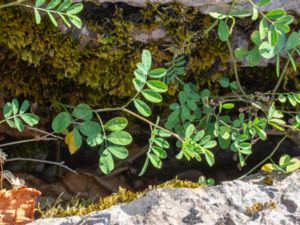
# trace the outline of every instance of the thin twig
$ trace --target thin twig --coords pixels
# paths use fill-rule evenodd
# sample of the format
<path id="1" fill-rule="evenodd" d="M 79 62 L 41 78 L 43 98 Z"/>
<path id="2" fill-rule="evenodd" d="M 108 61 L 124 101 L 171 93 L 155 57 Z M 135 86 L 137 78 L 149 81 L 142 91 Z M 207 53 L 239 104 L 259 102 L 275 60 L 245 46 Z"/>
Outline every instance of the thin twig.
<path id="1" fill-rule="evenodd" d="M 243 96 L 247 97 L 247 95 L 242 86 L 241 87 L 241 83 L 240 81 L 237 67 L 237 63 L 233 53 L 232 46 L 229 39 L 228 41 L 227 39 L 227 44 L 230 54 L 231 57 L 233 61 L 233 65 L 234 73 L 237 84 L 240 91 L 242 92 Z"/>
<path id="2" fill-rule="evenodd" d="M 129 114 L 130 114 L 135 117 L 141 120 L 150 125 L 154 126 L 156 125 L 152 122 L 133 112 L 125 108 L 122 108 L 122 112 L 123 111 Z M 167 129 L 164 128 L 160 126 L 155 126 L 158 128 L 165 131 L 170 134 L 177 139 L 183 142 L 184 141 L 182 137 L 181 137 L 177 134 L 172 132 Z"/>
<path id="3" fill-rule="evenodd" d="M 21 0 L 17 1 L 5 4 L 1 5 L 0 4 L 0 9 L 8 7 L 21 5 L 21 2 L 24 2 L 24 0 L 20 1 Z"/>
<path id="4" fill-rule="evenodd" d="M 277 83 L 275 87 L 272 92 L 273 98 L 274 96 L 274 95 L 277 91 L 278 90 L 283 79 L 287 71 L 288 67 L 290 63 L 290 60 L 288 59 L 280 76 L 278 81 L 277 82 Z M 292 57 L 295 51 L 294 49 L 291 53 L 291 55 Z"/>
<path id="5" fill-rule="evenodd" d="M 63 168 L 67 170 L 76 174 L 79 174 L 76 171 L 70 168 L 64 164 L 64 161 L 60 162 L 56 162 L 45 160 L 36 159 L 28 158 L 16 157 L 18 158 L 12 158 L 5 160 L 6 164 L 7 162 L 22 161 L 27 161 L 40 163 L 47 164 L 55 165 Z"/>
<path id="6" fill-rule="evenodd" d="M 0 190 L 2 190 L 3 186 L 3 176 L 4 178 L 3 173 L 3 165 L 1 160 L 0 163 Z"/>
<path id="7" fill-rule="evenodd" d="M 250 170 L 247 173 L 237 179 L 242 179 L 246 177 L 247 176 L 252 173 L 262 165 L 274 155 L 281 145 L 284 140 L 289 136 L 287 135 L 285 135 L 277 144 L 273 151 L 272 151 L 270 155 L 269 155 L 258 164 Z"/>
<path id="8" fill-rule="evenodd" d="M 38 128 L 27 126 L 26 127 L 27 129 L 39 132 L 39 133 L 46 134 L 46 135 L 57 139 L 63 140 L 65 139 L 61 137 L 54 134 L 54 132 L 51 133 Z"/>
<path id="9" fill-rule="evenodd" d="M 50 138 L 46 138 L 46 136 L 40 138 L 36 138 L 24 140 L 9 142 L 4 144 L 0 144 L 0 148 L 6 147 L 9 146 L 21 144 L 33 142 L 44 141 L 49 141 L 56 140 L 58 139 Z"/>

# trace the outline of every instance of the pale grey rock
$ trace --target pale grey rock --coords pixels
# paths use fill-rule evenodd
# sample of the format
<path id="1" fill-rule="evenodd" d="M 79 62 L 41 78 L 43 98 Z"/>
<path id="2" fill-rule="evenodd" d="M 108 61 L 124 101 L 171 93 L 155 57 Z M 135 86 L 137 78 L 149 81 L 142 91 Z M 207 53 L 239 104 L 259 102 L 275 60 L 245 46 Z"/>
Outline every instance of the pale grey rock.
<path id="1" fill-rule="evenodd" d="M 199 7 L 201 11 L 205 14 L 212 11 L 220 11 L 218 10 L 224 11 L 228 10 L 232 1 L 233 0 L 176 0 L 176 2 L 179 2 L 185 5 L 190 6 Z M 266 10 L 277 8 L 285 8 L 286 10 L 294 12 L 296 14 L 300 15 L 300 7 L 299 0 L 272 0 L 271 4 L 261 9 Z M 158 3 L 164 4 L 172 2 L 175 2 L 175 0 L 83 0 L 88 2 L 89 1 L 98 4 L 110 2 L 108 3 L 125 3 L 129 5 L 138 7 L 142 7 L 146 6 L 147 2 L 152 3 Z M 237 0 L 237 8 L 248 8 L 251 6 L 247 0 Z M 254 2 L 258 2 L 256 1 L 254 0 Z"/>
<path id="2" fill-rule="evenodd" d="M 126 204 L 117 205 L 105 210 L 87 215 L 64 218 L 36 220 L 28 225 L 36 225 L 40 224 L 47 225 L 139 225 L 192 225 L 197 224 L 214 225 L 218 224 L 239 225 L 295 225 L 300 224 L 300 170 L 288 176 L 282 175 L 274 175 L 274 183 L 271 187 L 263 183 L 264 175 L 256 175 L 240 180 L 225 182 L 217 186 L 196 189 L 180 188 L 172 188 L 158 189 L 147 193 L 140 198 Z M 258 202 L 263 204 L 273 202 L 276 206 L 275 208 L 265 207 L 260 211 L 252 214 L 247 213 L 247 208 Z"/>
<path id="3" fill-rule="evenodd" d="M 158 41 L 162 39 L 164 39 L 165 42 L 167 38 L 167 33 L 165 29 L 161 26 L 159 26 L 149 31 L 142 31 L 136 28 L 132 31 L 132 38 L 136 41 L 138 41 L 144 43 L 148 43 L 151 41 Z"/>

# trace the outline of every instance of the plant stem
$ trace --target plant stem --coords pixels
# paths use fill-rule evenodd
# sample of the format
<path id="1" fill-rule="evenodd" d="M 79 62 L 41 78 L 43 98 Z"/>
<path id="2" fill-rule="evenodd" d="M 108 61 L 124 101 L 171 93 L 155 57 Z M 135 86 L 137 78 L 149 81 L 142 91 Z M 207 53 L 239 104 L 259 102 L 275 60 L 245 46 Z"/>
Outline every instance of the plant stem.
<path id="1" fill-rule="evenodd" d="M 106 133 L 103 122 L 99 114 L 97 112 L 96 115 L 100 123 L 102 130 L 105 142 L 106 149 L 108 146 L 107 141 L 106 136 L 107 138 Z"/>
<path id="2" fill-rule="evenodd" d="M 274 155 L 281 145 L 284 140 L 289 136 L 287 135 L 285 135 L 277 144 L 273 151 L 272 151 L 270 155 L 269 155 L 258 164 L 250 170 L 247 173 L 237 179 L 242 179 L 244 178 L 253 172 L 262 165 Z"/>
<path id="3" fill-rule="evenodd" d="M 53 10 L 46 9 L 44 8 L 36 7 L 31 5 L 23 4 L 19 4 L 19 5 L 27 8 L 36 9 L 36 10 L 45 12 L 54 14 L 68 16 L 68 14 L 64 12 L 60 12 Z"/>
<path id="4" fill-rule="evenodd" d="M 58 166 L 63 168 L 67 170 L 76 174 L 79 174 L 74 170 L 65 165 L 63 161 L 61 162 L 54 162 L 46 160 L 35 159 L 27 158 L 17 157 L 19 158 L 13 158 L 5 160 L 5 162 L 23 161 L 38 162 L 36 163 L 50 164 Z"/>
<path id="5" fill-rule="evenodd" d="M 290 62 L 289 58 L 288 61 L 287 61 L 281 74 L 278 81 L 277 82 L 275 87 L 272 92 L 272 96 L 274 97 L 274 95 L 277 91 L 278 90 L 285 75 L 287 71 L 288 67 L 290 63 Z M 292 57 L 295 51 L 294 49 L 291 53 L 291 55 Z"/>
<path id="6" fill-rule="evenodd" d="M 123 111 L 135 117 L 152 126 L 155 126 L 160 129 L 165 131 L 170 134 L 177 139 L 181 141 L 184 141 L 183 138 L 182 138 L 178 135 L 177 134 L 170 131 L 169 130 L 157 125 L 157 126 L 152 122 L 137 114 L 125 108 L 122 108 L 122 112 Z"/>
<path id="7" fill-rule="evenodd" d="M 242 86 L 241 85 L 240 81 L 237 67 L 237 63 L 233 53 L 232 44 L 231 46 L 230 40 L 227 40 L 227 44 L 230 54 L 231 57 L 233 61 L 233 66 L 235 78 L 238 86 L 243 95 L 243 96 L 247 97 L 247 95 Z"/>
<path id="8" fill-rule="evenodd" d="M 51 132 L 51 133 L 38 128 L 27 126 L 26 127 L 27 129 L 39 132 L 40 133 L 44 134 L 50 137 L 52 137 L 56 139 L 64 140 L 65 139 L 61 137 L 54 134 L 54 132 Z"/>
<path id="9" fill-rule="evenodd" d="M 274 24 L 274 22 L 267 17 L 264 13 L 258 10 L 261 15 L 269 22 L 272 24 Z M 257 9 L 259 9 L 259 6 L 255 4 L 252 0 L 248 0 L 249 3 L 253 5 L 252 6 L 256 8 Z"/>
<path id="10" fill-rule="evenodd" d="M 0 165 L 0 190 L 2 190 L 3 186 L 3 165 L 1 160 Z"/>
<path id="11" fill-rule="evenodd" d="M 0 4 L 0 9 L 8 7 L 21 5 L 21 2 L 23 1 L 16 1 L 14 2 L 9 3 L 1 5 Z"/>
<path id="12" fill-rule="evenodd" d="M 92 111 L 96 113 L 103 112 L 107 112 L 118 111 L 122 111 L 122 108 L 121 107 L 117 107 L 115 108 L 107 108 L 92 110 Z"/>
<path id="13" fill-rule="evenodd" d="M 57 140 L 53 138 L 47 138 L 47 135 L 46 135 L 40 138 L 36 138 L 24 140 L 9 142 L 4 144 L 0 144 L 0 148 L 1 148 L 14 145 L 28 143 L 38 141 L 48 141 Z"/>
<path id="14" fill-rule="evenodd" d="M 16 115 L 11 116 L 7 118 L 5 118 L 5 119 L 0 121 L 0 124 L 12 119 L 19 117 L 20 117 L 20 114 L 16 114 Z"/>

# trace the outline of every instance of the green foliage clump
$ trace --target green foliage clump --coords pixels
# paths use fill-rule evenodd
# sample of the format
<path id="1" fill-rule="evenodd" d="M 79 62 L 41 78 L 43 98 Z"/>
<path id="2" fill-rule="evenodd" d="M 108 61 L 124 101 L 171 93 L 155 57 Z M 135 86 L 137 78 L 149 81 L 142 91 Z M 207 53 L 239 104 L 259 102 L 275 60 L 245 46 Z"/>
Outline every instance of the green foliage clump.
<path id="1" fill-rule="evenodd" d="M 145 163 L 140 175 L 144 173 L 150 163 L 157 169 L 162 169 L 162 160 L 168 157 L 167 150 L 171 146 L 166 139 L 172 137 L 177 139 L 177 146 L 181 148 L 175 158 L 188 160 L 195 159 L 201 162 L 203 157 L 209 166 L 213 166 L 215 162 L 214 154 L 212 149 L 217 145 L 224 150 L 230 149 L 239 163 L 239 167 L 245 167 L 247 158 L 252 154 L 252 147 L 259 140 L 263 141 L 267 140 L 270 131 L 276 131 L 284 135 L 269 156 L 249 171 L 245 176 L 253 171 L 272 157 L 283 141 L 292 134 L 299 134 L 300 128 L 300 114 L 298 108 L 300 104 L 300 94 L 296 92 L 283 93 L 278 91 L 290 65 L 296 71 L 297 67 L 294 54 L 300 55 L 300 32 L 295 31 L 291 32 L 289 26 L 294 19 L 283 10 L 275 9 L 266 13 L 260 12 L 261 16 L 259 29 L 251 33 L 251 40 L 255 45 L 254 49 L 233 49 L 230 39 L 237 18 L 251 17 L 253 21 L 258 19 L 258 8 L 269 2 L 261 1 L 257 5 L 249 1 L 254 6 L 251 12 L 231 11 L 227 14 L 214 12 L 209 14 L 217 20 L 207 30 L 211 30 L 216 26 L 219 39 L 227 45 L 231 57 L 235 81 L 232 81 L 225 75 L 218 79 L 220 86 L 225 89 L 225 95 L 219 95 L 212 92 L 207 88 L 200 91 L 197 85 L 184 82 L 182 67 L 185 63 L 185 58 L 175 56 L 169 65 L 169 69 L 161 68 L 151 68 L 155 63 L 149 50 L 143 50 L 141 59 L 133 70 L 134 77 L 132 81 L 135 94 L 125 104 L 115 107 L 94 109 L 84 102 L 74 107 L 67 105 L 61 104 L 64 110 L 55 117 L 52 122 L 53 133 L 42 132 L 46 138 L 50 135 L 57 139 L 64 139 L 56 134 L 63 135 L 71 153 L 75 153 L 82 145 L 84 139 L 87 145 L 97 148 L 99 155 L 99 168 L 106 175 L 114 169 L 114 159 L 124 159 L 129 155 L 126 146 L 132 142 L 132 137 L 125 129 L 128 123 L 127 119 L 123 117 L 116 117 L 104 123 L 102 117 L 105 113 L 118 111 L 134 117 L 147 124 L 151 133 Z M 245 59 L 250 66 L 256 66 L 264 59 L 276 58 L 276 67 L 274 73 L 279 77 L 272 90 L 265 92 L 246 93 L 250 90 L 243 88 L 239 77 L 238 60 Z M 180 85 L 181 90 L 178 95 L 178 102 L 170 105 L 171 112 L 164 126 L 160 125 L 160 119 L 158 116 L 155 123 L 151 121 L 152 109 L 150 103 L 162 103 L 162 93 L 168 92 L 168 85 L 162 81 L 169 82 L 175 79 Z M 22 131 L 23 122 L 31 126 L 36 124 L 38 118 L 30 114 L 24 114 L 22 105 L 19 113 L 19 107 L 15 99 L 4 106 L 5 119 L 1 123 L 7 122 L 10 126 Z M 286 155 L 280 159 L 279 165 L 274 163 L 266 167 L 287 173 L 299 169 L 299 160 L 293 159 Z M 107 38 L 104 43 L 121 44 L 108 33 Z M 288 54 L 285 66 L 281 68 L 282 56 Z M 89 78 L 85 78 L 82 82 L 92 88 L 94 83 L 89 83 Z M 111 54 L 119 54 L 118 50 L 111 50 Z M 29 105 L 26 100 L 24 109 L 28 109 Z M 112 20 L 117 27 L 123 25 Z M 128 65 L 116 62 L 118 66 Z M 230 111 L 238 108 L 235 114 Z M 132 37 L 125 34 L 124 39 Z M 95 115 L 98 121 L 93 121 Z M 189 49 L 193 52 L 192 44 Z M 155 50 L 153 46 L 149 49 Z M 184 46 L 184 51 L 188 51 Z M 221 62 L 220 58 L 217 63 Z"/>

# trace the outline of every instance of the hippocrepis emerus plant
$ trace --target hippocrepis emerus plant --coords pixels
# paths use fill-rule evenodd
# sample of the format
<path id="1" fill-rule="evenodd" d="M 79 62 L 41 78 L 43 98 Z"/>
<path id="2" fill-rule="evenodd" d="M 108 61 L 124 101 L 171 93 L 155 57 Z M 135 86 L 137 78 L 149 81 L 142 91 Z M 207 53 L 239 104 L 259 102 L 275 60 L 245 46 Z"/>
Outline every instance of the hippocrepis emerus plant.
<path id="1" fill-rule="evenodd" d="M 256 4 L 251 0 L 247 0 L 252 6 L 252 10 L 246 11 L 234 11 L 235 0 L 233 3 L 230 12 L 225 14 L 214 12 L 209 14 L 216 19 L 212 27 L 217 25 L 217 32 L 220 40 L 227 43 L 232 59 L 235 78 L 234 84 L 229 79 L 225 77 L 221 78 L 220 82 L 221 86 L 232 90 L 232 96 L 225 96 L 220 99 L 214 99 L 212 104 L 214 108 L 213 113 L 209 113 L 208 123 L 213 123 L 213 132 L 220 146 L 226 148 L 230 146 L 231 150 L 237 153 L 241 166 L 245 166 L 245 159 L 252 153 L 251 148 L 258 140 L 266 140 L 269 133 L 273 130 L 280 132 L 284 136 L 270 155 L 249 172 L 251 172 L 272 157 L 281 144 L 286 138 L 299 133 L 300 118 L 300 114 L 298 106 L 300 102 L 300 93 L 281 93 L 279 92 L 282 81 L 286 74 L 288 68 L 291 64 L 293 68 L 297 72 L 296 61 L 296 55 L 300 56 L 299 46 L 300 46 L 300 31 L 291 31 L 290 26 L 294 22 L 294 17 L 290 15 L 282 8 L 274 9 L 264 13 L 260 8 L 270 3 L 270 0 L 261 0 Z M 260 64 L 262 59 L 268 60 L 272 59 L 276 59 L 276 68 L 274 72 L 278 78 L 273 89 L 267 92 L 246 93 L 240 81 L 239 77 L 238 66 L 239 60 L 245 60 L 249 66 L 256 66 Z M 258 29 L 252 32 L 250 38 L 253 47 L 249 49 L 241 48 L 233 49 L 230 40 L 231 35 L 235 28 L 235 22 L 236 18 L 244 18 L 249 17 L 254 21 L 259 19 L 259 23 Z M 240 115 L 236 118 L 230 118 L 229 115 L 222 115 L 223 110 L 230 110 L 234 108 L 236 104 L 243 105 L 239 107 Z M 299 160 L 292 160 L 295 165 L 292 170 L 298 169 L 300 166 Z M 286 61 L 283 68 L 280 67 L 283 61 Z"/>
<path id="2" fill-rule="evenodd" d="M 94 109 L 84 103 L 80 104 L 75 107 L 63 104 L 65 111 L 60 113 L 53 119 L 52 124 L 53 133 L 46 133 L 40 140 L 51 138 L 62 139 L 55 134 L 64 135 L 64 140 L 72 154 L 78 150 L 84 142 L 99 151 L 99 167 L 103 173 L 108 174 L 114 169 L 114 160 L 119 159 L 125 159 L 128 155 L 127 146 L 134 140 L 129 132 L 125 130 L 129 121 L 124 117 L 116 117 L 103 122 L 103 114 L 113 112 L 122 112 L 139 119 L 149 125 L 151 133 L 145 162 L 140 174 L 144 173 L 150 163 L 158 169 L 162 168 L 163 160 L 168 157 L 167 150 L 170 146 L 168 138 L 172 137 L 177 139 L 177 146 L 181 149 L 175 158 L 189 160 L 194 159 L 201 161 L 203 157 L 211 167 L 215 161 L 212 149 L 217 145 L 223 149 L 231 149 L 238 159 L 240 168 L 245 166 L 247 157 L 252 154 L 252 146 L 259 140 L 266 140 L 269 134 L 275 130 L 284 136 L 270 155 L 249 172 L 253 171 L 272 157 L 284 140 L 292 135 L 299 133 L 300 123 L 300 115 L 298 108 L 300 101 L 300 93 L 283 93 L 279 92 L 282 81 L 290 65 L 296 70 L 296 54 L 300 55 L 300 32 L 289 30 L 294 18 L 286 13 L 285 9 L 275 9 L 265 13 L 261 11 L 260 7 L 268 4 L 269 0 L 260 0 L 258 4 L 248 0 L 253 7 L 251 11 L 234 11 L 235 0 L 229 13 L 213 12 L 209 14 L 216 19 L 207 32 L 217 27 L 217 33 L 220 40 L 227 43 L 233 64 L 234 80 L 230 80 L 226 75 L 220 79 L 220 85 L 232 94 L 221 96 L 213 96 L 209 89 L 199 90 L 194 84 L 182 82 L 181 77 L 184 73 L 185 58 L 183 56 L 175 57 L 171 62 L 166 64 L 169 68 L 160 68 L 152 69 L 152 57 L 150 51 L 144 50 L 140 61 L 137 65 L 137 69 L 133 72 L 134 76 L 133 83 L 136 93 L 129 101 L 122 106 L 113 108 Z M 240 60 L 244 60 L 251 66 L 258 66 L 262 59 L 271 59 L 276 58 L 276 69 L 275 73 L 278 77 L 278 81 L 274 85 L 274 89 L 266 92 L 247 93 L 240 80 L 238 67 Z M 233 49 L 230 39 L 231 35 L 235 28 L 236 18 L 251 17 L 253 21 L 260 19 L 258 30 L 252 32 L 250 39 L 253 43 L 252 48 L 248 49 L 241 48 Z M 166 122 L 162 125 L 158 116 L 154 123 L 149 118 L 152 114 L 151 104 L 157 104 L 163 102 L 162 93 L 168 91 L 168 82 L 175 82 L 183 88 L 178 95 L 178 102 L 170 105 L 171 112 Z M 24 122 L 27 129 L 36 124 L 38 119 L 34 114 L 30 114 L 30 119 L 24 119 L 24 110 L 19 109 L 17 99 L 5 104 L 4 111 L 5 121 L 8 125 L 21 131 L 24 127 Z M 290 172 L 300 167 L 299 160 L 286 158 L 283 163 L 277 167 L 273 162 L 273 167 L 277 169 L 287 165 L 292 169 L 284 170 Z M 36 22 L 41 21 L 36 13 Z M 286 60 L 283 69 L 280 65 Z M 77 6 L 75 12 L 82 10 Z"/>
<path id="3" fill-rule="evenodd" d="M 146 160 L 141 172 L 141 176 L 145 171 L 150 162 L 156 168 L 162 168 L 162 160 L 168 156 L 166 150 L 171 146 L 166 139 L 172 136 L 182 143 L 182 148 L 176 158 L 180 158 L 184 157 L 189 160 L 194 158 L 200 161 L 203 156 L 211 167 L 214 163 L 214 157 L 210 149 L 216 146 L 216 142 L 202 130 L 198 132 L 192 123 L 187 129 L 184 135 L 180 135 L 159 125 L 159 116 L 155 123 L 148 119 L 152 113 L 149 103 L 156 104 L 163 101 L 162 94 L 168 90 L 168 85 L 161 81 L 167 73 L 167 69 L 161 68 L 152 69 L 152 57 L 150 51 L 144 50 L 141 58 L 141 62 L 137 63 L 137 68 L 134 73 L 133 85 L 137 93 L 126 103 L 122 106 L 114 108 L 93 109 L 88 105 L 84 103 L 78 105 L 74 107 L 63 104 L 65 111 L 58 114 L 52 121 L 53 133 L 64 135 L 64 140 L 68 147 L 71 154 L 73 154 L 81 147 L 84 142 L 88 145 L 98 150 L 99 154 L 99 166 L 102 172 L 106 174 L 110 173 L 114 168 L 114 161 L 117 159 L 125 159 L 128 155 L 128 151 L 126 147 L 132 142 L 132 137 L 129 132 L 125 131 L 129 121 L 124 117 L 116 117 L 104 122 L 101 115 L 105 113 L 120 111 L 134 117 L 148 124 L 151 132 L 151 136 L 149 140 L 149 149 L 146 155 Z M 7 122 L 10 127 L 17 128 L 21 133 L 26 126 L 29 130 L 31 126 L 38 124 L 38 118 L 35 114 L 25 113 L 29 106 L 28 101 L 24 101 L 20 108 L 18 100 L 14 100 L 5 104 L 3 113 L 5 118 L 2 122 Z M 44 140 L 50 138 L 58 138 L 52 133 L 47 133 L 38 140 Z M 137 112 L 133 111 L 133 107 Z"/>
<path id="4" fill-rule="evenodd" d="M 45 0 L 37 0 L 33 6 L 31 2 L 24 0 L 18 0 L 13 2 L 0 5 L 0 10 L 9 7 L 18 6 L 32 9 L 34 10 L 35 20 L 38 25 L 41 21 L 41 15 L 47 15 L 54 26 L 58 26 L 57 18 L 58 16 L 69 29 L 73 25 L 78 28 L 82 28 L 82 20 L 76 15 L 82 11 L 83 7 L 82 3 L 73 3 L 72 0 L 52 0 L 48 2 Z M 39 117 L 32 113 L 28 112 L 30 104 L 28 100 L 25 100 L 20 107 L 18 99 L 13 99 L 12 102 L 8 102 L 4 105 L 3 112 L 4 119 L 0 121 L 0 123 L 7 123 L 12 128 L 16 128 L 19 132 L 23 132 L 25 127 L 31 128 L 44 134 L 44 136 L 26 140 L 16 141 L 0 144 L 0 148 L 18 144 L 41 140 L 51 140 L 61 138 L 52 134 L 32 127 L 39 123 Z M 0 190 L 3 187 L 2 182 L 4 178 L 15 187 L 22 186 L 24 185 L 24 180 L 17 178 L 9 171 L 3 171 L 3 164 L 8 161 L 18 161 L 20 160 L 36 162 L 49 163 L 64 167 L 64 168 L 69 169 L 69 168 L 65 166 L 63 162 L 59 163 L 52 162 L 45 160 L 18 158 L 7 159 L 7 155 L 0 149 Z"/>
<path id="5" fill-rule="evenodd" d="M 299 133 L 300 121 L 300 112 L 297 110 L 300 102 L 300 93 L 282 93 L 278 92 L 280 86 L 290 64 L 296 72 L 297 68 L 296 63 L 296 54 L 300 55 L 299 47 L 300 45 L 300 32 L 294 31 L 290 32 L 290 26 L 294 20 L 294 17 L 290 15 L 283 9 L 274 9 L 264 13 L 259 9 L 263 6 L 269 4 L 270 0 L 261 0 L 256 4 L 250 0 L 248 1 L 252 6 L 252 10 L 240 11 L 234 11 L 236 1 L 234 1 L 230 11 L 226 13 L 216 12 L 211 12 L 210 16 L 214 18 L 215 22 L 208 28 L 207 33 L 217 26 L 217 34 L 220 40 L 227 43 L 233 64 L 233 68 L 235 79 L 232 81 L 226 76 L 221 77 L 219 85 L 227 90 L 227 94 L 223 96 L 212 96 L 209 89 L 198 90 L 194 84 L 188 83 L 183 83 L 179 76 L 175 76 L 176 80 L 182 85 L 182 91 L 179 92 L 178 98 L 178 102 L 170 105 L 171 112 L 165 124 L 166 127 L 181 135 L 183 135 L 192 122 L 199 129 L 205 130 L 209 134 L 211 138 L 216 139 L 220 148 L 225 149 L 229 148 L 236 154 L 240 167 L 245 166 L 247 157 L 252 154 L 252 146 L 259 140 L 265 141 L 269 133 L 271 133 L 275 130 L 281 133 L 283 137 L 271 154 L 248 173 L 252 172 L 272 157 L 282 143 L 286 138 Z M 261 92 L 247 93 L 240 81 L 238 67 L 240 61 L 245 60 L 249 66 L 258 66 L 264 58 L 266 60 L 276 58 L 276 71 L 273 72 L 278 76 L 278 81 L 274 85 L 274 89 L 264 93 Z M 258 30 L 253 31 L 250 37 L 253 47 L 249 49 L 241 48 L 233 49 L 230 39 L 235 28 L 236 19 L 250 17 L 253 21 L 260 20 Z M 289 171 L 295 170 L 300 167 L 300 161 L 295 158 L 289 161 L 293 165 Z M 284 67 L 281 70 L 281 63 L 286 60 Z M 280 171 L 275 165 L 273 162 L 273 167 Z M 179 141 L 178 146 L 183 145 Z"/>
<path id="6" fill-rule="evenodd" d="M 30 1 L 24 0 L 18 0 L 13 2 L 5 4 L 0 5 L 0 10 L 7 7 L 18 6 L 28 8 L 34 10 L 35 20 L 38 25 L 41 21 L 41 15 L 47 15 L 54 26 L 58 26 L 57 17 L 61 19 L 66 26 L 71 27 L 72 23 L 77 28 L 82 28 L 82 23 L 81 19 L 76 15 L 81 12 L 83 8 L 83 3 L 73 3 L 72 0 L 53 0 L 49 1 L 43 0 L 36 0 L 33 6 Z"/>
<path id="7" fill-rule="evenodd" d="M 56 133 L 65 134 L 65 141 L 68 145 L 71 153 L 77 152 L 85 139 L 87 145 L 97 148 L 99 152 L 99 166 L 103 173 L 107 174 L 114 169 L 114 159 L 124 159 L 129 155 L 126 147 L 132 142 L 132 138 L 129 132 L 125 131 L 129 121 L 124 117 L 116 117 L 104 122 L 101 114 L 116 111 L 124 112 L 148 124 L 151 134 L 149 141 L 149 149 L 146 154 L 146 160 L 140 175 L 144 173 L 149 163 L 158 169 L 162 168 L 163 161 L 167 156 L 167 150 L 171 146 L 166 139 L 172 136 L 182 143 L 182 149 L 177 157 L 180 158 L 184 157 L 188 159 L 195 158 L 200 161 L 203 155 L 211 167 L 214 162 L 214 157 L 210 149 L 216 146 L 216 142 L 212 140 L 209 135 L 205 135 L 205 131 L 196 131 L 195 127 L 191 123 L 184 135 L 178 134 L 159 125 L 159 116 L 155 123 L 148 119 L 152 113 L 149 103 L 156 104 L 163 101 L 162 94 L 168 90 L 168 86 L 161 80 L 167 75 L 167 69 L 161 68 L 152 69 L 152 57 L 150 51 L 144 50 L 141 58 L 141 62 L 137 63 L 137 68 L 134 72 L 134 76 L 133 83 L 136 93 L 130 100 L 121 107 L 98 109 L 93 109 L 86 104 L 80 104 L 74 108 L 67 105 L 63 105 L 67 110 L 58 114 L 54 119 L 52 123 L 52 128 Z M 135 108 L 136 112 L 131 109 Z"/>

